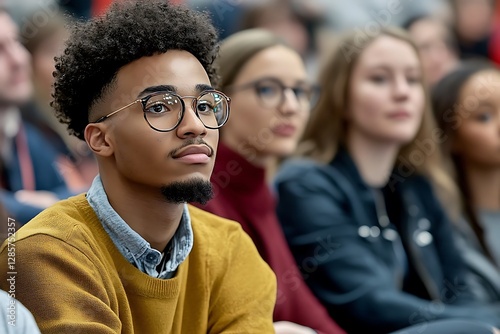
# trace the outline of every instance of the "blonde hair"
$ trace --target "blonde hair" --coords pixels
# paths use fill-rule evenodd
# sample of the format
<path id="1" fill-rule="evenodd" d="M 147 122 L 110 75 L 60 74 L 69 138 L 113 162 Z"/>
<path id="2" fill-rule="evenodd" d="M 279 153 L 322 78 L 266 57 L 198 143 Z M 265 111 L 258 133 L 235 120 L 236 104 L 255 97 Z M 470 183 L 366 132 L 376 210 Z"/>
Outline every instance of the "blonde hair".
<path id="1" fill-rule="evenodd" d="M 327 163 L 334 158 L 340 146 L 345 143 L 347 124 L 344 115 L 348 107 L 350 80 L 354 69 L 365 48 L 378 38 L 382 36 L 388 36 L 405 42 L 411 46 L 418 55 L 418 49 L 408 34 L 401 29 L 394 27 L 382 28 L 378 34 L 365 35 L 360 38 L 359 33 L 351 33 L 343 38 L 334 50 L 333 57 L 330 57 L 321 71 L 320 82 L 322 94 L 316 107 L 313 111 L 299 148 L 300 153 L 322 163 Z M 417 134 L 412 141 L 401 148 L 396 163 L 403 162 L 411 167 L 413 171 L 428 177 L 434 185 L 443 204 L 453 218 L 458 218 L 458 198 L 455 184 L 442 167 L 442 156 L 439 145 L 435 140 L 433 131 L 437 129 L 430 103 L 430 94 L 424 83 L 423 77 L 421 83 L 424 88 L 425 96 L 425 108 L 421 124 Z M 423 152 L 422 146 L 430 142 L 431 147 L 430 152 Z M 418 152 L 420 159 L 414 159 Z"/>
<path id="2" fill-rule="evenodd" d="M 215 66 L 218 71 L 219 79 L 218 88 L 224 92 L 226 91 L 227 87 L 233 84 L 244 65 L 258 53 L 271 47 L 280 45 L 287 46 L 287 44 L 278 36 L 264 29 L 255 28 L 241 31 L 234 34 L 225 39 L 220 45 L 219 54 L 215 61 Z"/>

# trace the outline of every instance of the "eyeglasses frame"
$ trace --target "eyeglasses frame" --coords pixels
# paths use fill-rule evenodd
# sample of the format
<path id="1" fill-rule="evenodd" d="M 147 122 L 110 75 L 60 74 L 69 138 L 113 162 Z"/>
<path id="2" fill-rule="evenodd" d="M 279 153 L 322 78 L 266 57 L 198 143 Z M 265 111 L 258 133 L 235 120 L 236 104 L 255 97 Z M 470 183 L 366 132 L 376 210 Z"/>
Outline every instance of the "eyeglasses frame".
<path id="1" fill-rule="evenodd" d="M 236 92 L 241 90 L 245 90 L 250 88 L 253 89 L 259 98 L 260 102 L 263 103 L 257 91 L 258 83 L 268 81 L 272 81 L 276 83 L 280 86 L 281 90 L 281 95 L 280 100 L 276 107 L 282 106 L 285 100 L 285 90 L 289 89 L 293 91 L 296 98 L 298 97 L 293 90 L 297 87 L 286 86 L 282 81 L 277 78 L 273 77 L 264 77 L 249 82 L 241 85 L 231 85 L 226 87 L 226 90 L 233 92 Z M 309 102 L 309 109 L 313 108 L 319 99 L 320 91 L 320 87 L 317 85 L 311 85 L 311 93 L 316 95 L 315 102 L 312 98 Z M 268 107 L 267 105 L 263 107 Z"/>
<path id="2" fill-rule="evenodd" d="M 101 117 L 95 121 L 90 123 L 100 123 L 114 115 L 119 112 L 126 109 L 135 104 L 140 102 L 142 107 L 143 113 L 144 118 L 149 126 L 154 130 L 160 132 L 169 132 L 175 130 L 179 126 L 182 121 L 186 111 L 186 106 L 184 100 L 186 98 L 192 98 L 192 107 L 195 113 L 198 118 L 207 129 L 218 129 L 225 125 L 229 119 L 231 99 L 223 93 L 217 90 L 213 89 L 214 90 L 205 90 L 201 92 L 198 96 L 180 96 L 179 94 L 169 91 L 161 91 L 150 94 L 142 98 L 140 98 L 106 115 Z M 147 118 L 146 113 L 146 105 L 149 100 L 153 97 L 159 95 L 165 95 L 167 94 L 173 95 L 178 98 L 181 102 L 181 116 L 175 125 L 171 128 L 167 130 L 162 130 L 158 129 L 151 125 Z M 226 99 L 227 103 L 227 111 L 225 119 L 222 124 L 221 124 L 216 127 L 207 126 L 201 119 L 197 109 L 196 105 L 200 97 L 209 93 L 214 93 L 218 94 L 222 96 Z"/>

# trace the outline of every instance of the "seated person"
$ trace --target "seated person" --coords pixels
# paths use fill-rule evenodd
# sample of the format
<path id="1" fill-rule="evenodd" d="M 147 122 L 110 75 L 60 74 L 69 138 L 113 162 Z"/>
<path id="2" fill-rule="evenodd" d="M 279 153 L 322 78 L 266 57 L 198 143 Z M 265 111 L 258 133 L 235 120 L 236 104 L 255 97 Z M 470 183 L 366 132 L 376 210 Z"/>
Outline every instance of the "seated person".
<path id="1" fill-rule="evenodd" d="M 84 139 L 97 158 L 100 172 L 88 192 L 60 202 L 44 211 L 15 234 L 16 269 L 20 273 L 16 278 L 16 296 L 33 314 L 43 333 L 203 333 L 273 333 L 272 313 L 276 298 L 276 278 L 240 225 L 187 205 L 186 202 L 206 202 L 212 195 L 210 178 L 216 154 L 219 129 L 229 118 L 229 98 L 212 88 L 216 73 L 212 65 L 217 49 L 217 35 L 207 16 L 160 0 L 116 2 L 106 15 L 75 26 L 64 53 L 56 62 L 54 106 L 59 117 L 78 138 Z M 0 261 L 5 276 L 8 251 L 5 243 L 0 251 Z M 0 288 L 8 290 L 6 279 L 1 279 Z"/>
<path id="2" fill-rule="evenodd" d="M 462 218 L 454 225 L 458 233 L 458 244 L 472 273 L 471 278 L 475 283 L 475 293 L 486 302 L 500 302 L 500 294 L 500 220 L 500 101 L 497 91 L 500 80 L 500 70 L 488 61 L 463 60 L 462 65 L 442 79 L 434 88 L 432 94 L 433 107 L 443 140 L 439 142 L 447 160 L 450 175 L 454 175 L 460 194 L 460 204 Z"/>
<path id="3" fill-rule="evenodd" d="M 6 11 L 0 7 L 0 49 L 2 53 L 0 61 L 0 202 L 4 205 L 11 216 L 15 218 L 20 224 L 24 224 L 45 208 L 62 199 L 69 197 L 73 193 L 68 189 L 57 163 L 60 156 L 56 149 L 42 135 L 37 129 L 22 118 L 18 107 L 30 100 L 32 93 L 32 84 L 29 77 L 30 69 L 29 56 L 18 40 L 18 29 Z"/>

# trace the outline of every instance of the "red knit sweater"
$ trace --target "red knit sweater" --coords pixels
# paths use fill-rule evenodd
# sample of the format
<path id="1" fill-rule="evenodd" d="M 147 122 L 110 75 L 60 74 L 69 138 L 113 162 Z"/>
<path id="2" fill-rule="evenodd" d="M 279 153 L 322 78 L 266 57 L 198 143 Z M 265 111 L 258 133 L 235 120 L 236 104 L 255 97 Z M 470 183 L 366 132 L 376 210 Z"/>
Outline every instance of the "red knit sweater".
<path id="1" fill-rule="evenodd" d="M 212 176 L 212 182 L 214 186 L 215 196 L 206 206 L 199 207 L 214 214 L 240 222 L 244 230 L 250 235 L 261 255 L 274 271 L 277 277 L 278 285 L 278 292 L 276 306 L 274 312 L 274 321 L 289 321 L 312 328 L 321 333 L 332 333 L 336 334 L 345 333 L 330 317 L 325 309 L 308 288 L 301 276 L 287 243 L 275 213 L 275 200 L 265 180 L 265 170 L 255 166 L 220 142 L 218 150 L 216 163 Z"/>

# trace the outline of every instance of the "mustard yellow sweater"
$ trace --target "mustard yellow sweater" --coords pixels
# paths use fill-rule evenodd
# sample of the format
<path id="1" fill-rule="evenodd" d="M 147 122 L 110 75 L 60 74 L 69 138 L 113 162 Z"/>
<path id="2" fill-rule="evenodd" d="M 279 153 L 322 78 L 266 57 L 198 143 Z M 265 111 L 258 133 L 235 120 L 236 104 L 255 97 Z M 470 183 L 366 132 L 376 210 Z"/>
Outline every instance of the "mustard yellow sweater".
<path id="1" fill-rule="evenodd" d="M 7 267 L 9 248 L 15 248 L 15 296 L 33 313 L 42 333 L 96 334 L 105 333 L 131 333 L 150 334 L 173 333 L 273 333 L 272 316 L 276 295 L 276 283 L 274 274 L 261 258 L 251 240 L 242 230 L 240 225 L 192 207 L 189 208 L 194 235 L 194 246 L 186 261 L 181 264 L 174 278 L 166 280 L 153 278 L 135 268 L 117 250 L 84 196 L 80 195 L 58 203 L 43 212 L 18 231 L 14 246 L 4 243 L 0 249 L 0 261 L 2 273 L 8 276 L 0 279 L 0 287 L 9 292 L 13 280 L 7 281 L 13 269 Z"/>

